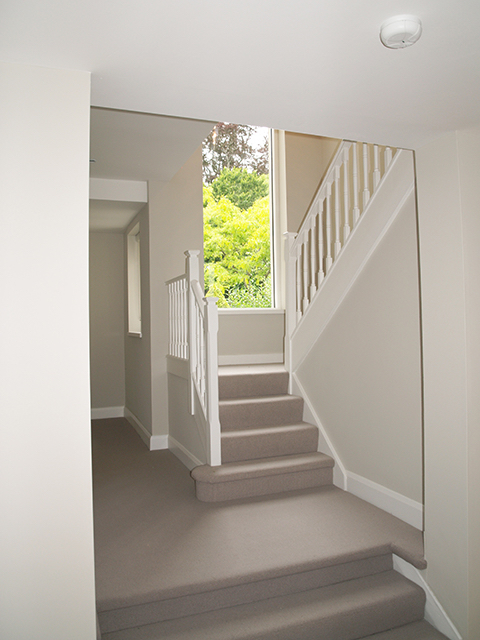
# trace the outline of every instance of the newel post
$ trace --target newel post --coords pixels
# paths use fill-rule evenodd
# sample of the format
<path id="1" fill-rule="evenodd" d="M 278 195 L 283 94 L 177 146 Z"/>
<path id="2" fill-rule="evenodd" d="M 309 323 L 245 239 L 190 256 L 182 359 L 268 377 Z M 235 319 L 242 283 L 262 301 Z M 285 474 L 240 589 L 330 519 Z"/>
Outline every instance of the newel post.
<path id="1" fill-rule="evenodd" d="M 221 433 L 219 415 L 218 363 L 218 309 L 216 303 L 219 298 L 213 297 L 205 297 L 205 326 L 206 342 L 205 346 L 206 354 L 206 393 L 207 405 L 206 410 L 209 427 L 209 449 L 208 453 L 210 466 L 216 466 L 221 464 Z"/>
<path id="2" fill-rule="evenodd" d="M 195 303 L 194 296 L 191 284 L 194 280 L 198 281 L 199 277 L 199 250 L 188 250 L 183 253 L 186 257 L 187 303 L 188 329 L 188 347 L 189 369 L 189 407 L 191 415 L 195 414 L 194 386 L 193 377 L 197 364 L 197 360 L 195 332 Z"/>
<path id="3" fill-rule="evenodd" d="M 296 294 L 297 262 L 296 257 L 292 255 L 292 249 L 298 234 L 291 232 L 284 233 L 285 243 L 285 250 L 284 252 L 286 265 L 285 272 L 285 334 L 284 349 L 285 367 L 289 374 L 289 385 L 291 385 L 292 362 L 291 361 L 291 338 L 296 325 L 296 317 L 297 307 Z"/>

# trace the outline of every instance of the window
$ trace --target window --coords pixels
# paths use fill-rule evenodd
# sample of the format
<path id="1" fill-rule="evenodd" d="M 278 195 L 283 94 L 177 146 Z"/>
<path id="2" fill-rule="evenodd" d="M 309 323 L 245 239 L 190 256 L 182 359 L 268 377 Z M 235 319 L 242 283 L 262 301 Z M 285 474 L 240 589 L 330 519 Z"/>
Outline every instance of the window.
<path id="1" fill-rule="evenodd" d="M 141 291 L 140 248 L 140 223 L 137 223 L 127 235 L 127 274 L 128 308 L 128 333 L 141 338 Z"/>

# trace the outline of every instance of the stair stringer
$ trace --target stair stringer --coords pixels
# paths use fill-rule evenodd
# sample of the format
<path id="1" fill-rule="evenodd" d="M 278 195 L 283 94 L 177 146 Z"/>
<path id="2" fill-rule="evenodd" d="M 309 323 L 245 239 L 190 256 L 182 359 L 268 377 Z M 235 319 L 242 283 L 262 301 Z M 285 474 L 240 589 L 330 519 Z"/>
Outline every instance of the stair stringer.
<path id="1" fill-rule="evenodd" d="M 308 354 L 312 346 L 318 339 L 359 276 L 366 264 L 409 198 L 415 198 L 415 180 L 413 152 L 406 150 L 398 150 L 379 187 L 370 200 L 355 229 L 346 242 L 339 257 L 334 263 L 318 290 L 314 298 L 293 333 L 290 342 L 286 347 L 289 351 L 287 362 L 290 362 L 290 373 L 294 373 L 299 367 Z"/>

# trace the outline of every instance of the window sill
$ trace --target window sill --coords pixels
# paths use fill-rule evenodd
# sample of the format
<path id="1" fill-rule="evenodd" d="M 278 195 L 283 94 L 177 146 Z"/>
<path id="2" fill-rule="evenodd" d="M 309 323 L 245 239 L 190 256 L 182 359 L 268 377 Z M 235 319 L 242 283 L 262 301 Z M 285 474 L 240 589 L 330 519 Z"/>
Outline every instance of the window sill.
<path id="1" fill-rule="evenodd" d="M 128 332 L 127 334 L 129 337 L 142 338 L 142 333 L 140 332 Z"/>

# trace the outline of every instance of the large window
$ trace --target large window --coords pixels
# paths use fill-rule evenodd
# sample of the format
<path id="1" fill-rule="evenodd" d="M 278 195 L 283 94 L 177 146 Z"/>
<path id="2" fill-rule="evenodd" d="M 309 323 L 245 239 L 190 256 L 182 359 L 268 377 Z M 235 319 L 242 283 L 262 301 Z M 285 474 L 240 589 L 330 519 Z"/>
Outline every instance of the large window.
<path id="1" fill-rule="evenodd" d="M 272 307 L 271 250 L 271 213 L 269 187 L 269 143 L 270 131 L 265 128 L 227 123 L 218 123 L 203 144 L 204 204 L 204 239 L 205 285 L 206 295 L 218 297 L 218 307 L 234 308 L 243 307 Z"/>

